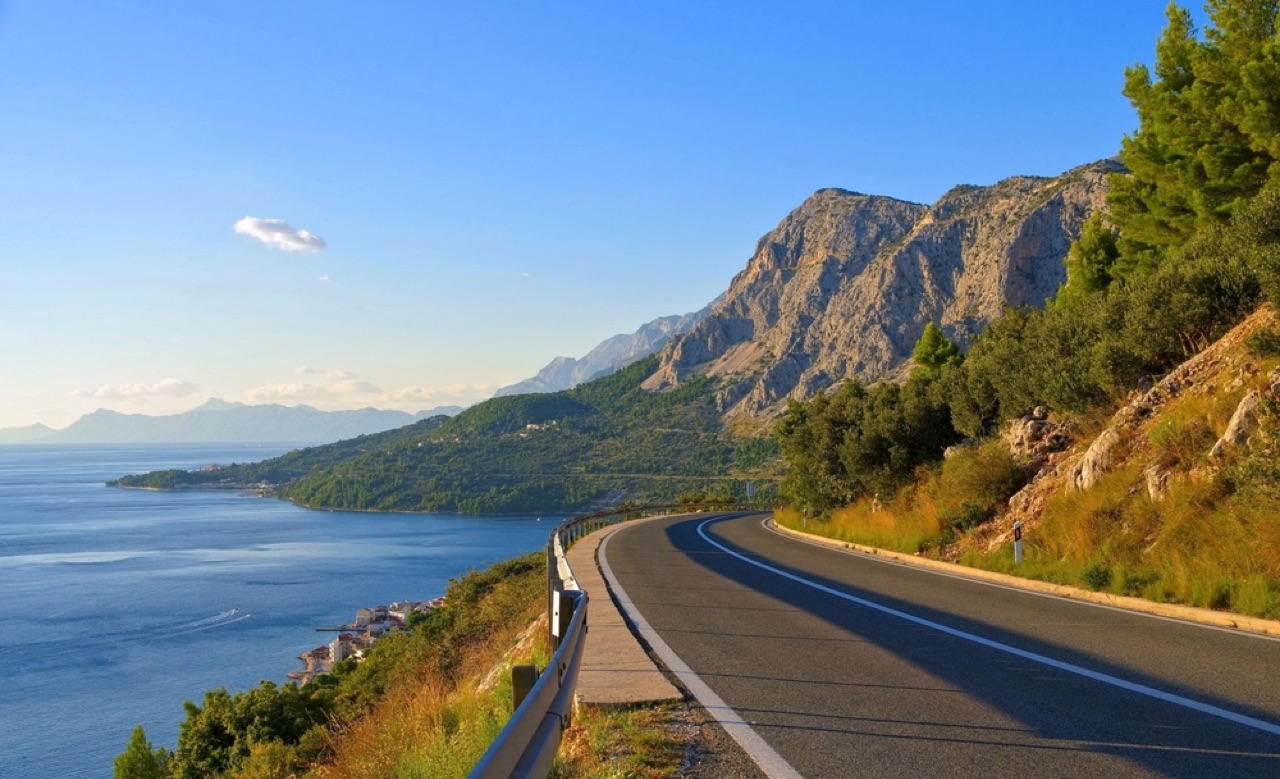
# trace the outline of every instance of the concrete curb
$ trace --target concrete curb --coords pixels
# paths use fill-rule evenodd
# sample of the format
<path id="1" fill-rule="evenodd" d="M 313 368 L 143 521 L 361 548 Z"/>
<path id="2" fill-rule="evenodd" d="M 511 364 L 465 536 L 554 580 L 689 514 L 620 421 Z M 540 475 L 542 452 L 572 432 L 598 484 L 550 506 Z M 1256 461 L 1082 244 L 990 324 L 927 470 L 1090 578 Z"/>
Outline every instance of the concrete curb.
<path id="1" fill-rule="evenodd" d="M 684 696 L 667 678 L 640 644 L 611 595 L 598 564 L 597 551 L 602 541 L 611 534 L 634 523 L 660 518 L 654 517 L 626 521 L 600 529 L 578 540 L 566 554 L 578 585 L 590 596 L 586 642 L 577 684 L 577 703 L 603 708 L 636 706 L 683 700 Z"/>
<path id="2" fill-rule="evenodd" d="M 1280 621 L 1264 619 L 1176 604 L 1168 604 L 1127 596 L 1121 596 L 1014 576 L 852 543 L 806 533 L 782 526 L 771 519 L 766 524 L 776 532 L 808 542 L 955 576 L 989 582 L 995 584 L 1125 610 L 1273 637 L 1280 637 Z"/>

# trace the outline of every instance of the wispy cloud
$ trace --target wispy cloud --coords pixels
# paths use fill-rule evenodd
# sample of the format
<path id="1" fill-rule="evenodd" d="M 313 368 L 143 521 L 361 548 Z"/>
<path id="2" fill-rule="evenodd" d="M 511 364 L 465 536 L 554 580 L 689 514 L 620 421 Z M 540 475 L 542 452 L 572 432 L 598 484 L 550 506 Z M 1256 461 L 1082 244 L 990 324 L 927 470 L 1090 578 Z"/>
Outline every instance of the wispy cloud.
<path id="1" fill-rule="evenodd" d="M 324 249 L 327 245 L 324 239 L 304 229 L 296 230 L 282 219 L 264 218 L 245 216 L 234 224 L 234 232 L 252 237 L 276 249 L 293 252 L 316 252 Z"/>
<path id="2" fill-rule="evenodd" d="M 156 397 L 167 397 L 172 398 L 189 396 L 198 392 L 198 385 L 175 378 L 167 378 L 156 382 L 143 382 L 109 385 L 92 388 L 82 388 L 69 393 L 75 397 L 83 397 L 101 400 L 118 400 L 141 399 Z"/>
<path id="3" fill-rule="evenodd" d="M 303 381 L 266 384 L 249 390 L 244 397 L 251 402 L 314 402 L 329 405 L 341 405 L 351 403 L 369 402 L 371 396 L 381 392 L 380 388 L 369 382 L 358 379 L 354 373 L 342 370 L 326 370 L 304 366 L 296 370 L 301 374 L 325 374 L 328 383 Z"/>
<path id="4" fill-rule="evenodd" d="M 317 280 L 321 282 L 327 284 L 334 284 L 333 280 L 327 275 L 321 275 Z"/>
<path id="5" fill-rule="evenodd" d="M 411 387 L 389 392 L 382 395 L 383 402 L 393 405 L 402 406 L 417 404 L 424 406 L 449 405 L 468 405 L 489 397 L 498 389 L 496 385 L 458 383 L 440 387 Z"/>

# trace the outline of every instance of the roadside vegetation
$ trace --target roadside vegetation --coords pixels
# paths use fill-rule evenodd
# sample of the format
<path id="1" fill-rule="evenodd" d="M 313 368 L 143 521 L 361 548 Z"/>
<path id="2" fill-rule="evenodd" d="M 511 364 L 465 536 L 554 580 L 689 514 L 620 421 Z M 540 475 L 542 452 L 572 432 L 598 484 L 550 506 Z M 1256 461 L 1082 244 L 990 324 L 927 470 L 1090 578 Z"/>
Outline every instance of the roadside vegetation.
<path id="1" fill-rule="evenodd" d="M 512 715 L 511 665 L 530 662 L 544 668 L 550 653 L 545 637 L 545 566 L 542 554 L 508 560 L 483 571 L 472 571 L 450 582 L 444 606 L 411 621 L 409 631 L 383 637 L 363 661 L 337 663 L 334 673 L 302 686 L 267 682 L 244 692 L 208 691 L 200 705 L 187 702 L 176 749 L 155 748 L 139 726 L 115 762 L 115 779 L 284 779 L 291 776 L 315 779 L 380 779 L 390 776 L 442 779 L 466 776 Z M 652 777 L 676 776 L 695 732 L 686 726 L 687 709 L 676 706 L 613 712 L 583 708 L 568 734 L 553 775 L 565 779 L 607 776 Z"/>
<path id="2" fill-rule="evenodd" d="M 1153 70 L 1138 65 L 1126 71 L 1125 93 L 1137 109 L 1141 128 L 1123 141 L 1121 158 L 1130 172 L 1113 175 L 1107 210 L 1090 218 L 1067 257 L 1068 282 L 1044 309 L 1010 310 L 982 332 L 962 359 L 929 331 L 917 347 L 914 371 L 902 387 L 848 385 L 829 396 L 792 403 L 775 432 L 787 466 L 780 522 L 849 541 L 1011 571 L 1014 565 L 1005 521 L 1009 499 L 1048 466 L 1015 461 L 1001 434 L 1037 409 L 1069 422 L 1076 456 L 1101 432 L 1114 412 L 1265 305 L 1280 303 L 1280 113 L 1268 84 L 1280 83 L 1280 61 L 1273 56 L 1280 5 L 1221 0 L 1208 4 L 1209 29 L 1199 35 L 1185 11 L 1171 4 Z M 1072 489 L 1064 477 L 1035 514 L 1020 574 L 1119 593 L 1280 618 L 1280 468 L 1277 463 L 1280 420 L 1269 376 L 1280 352 L 1280 333 L 1268 325 L 1232 347 L 1237 374 L 1202 378 L 1196 390 L 1167 404 L 1116 448 L 1112 470 L 1086 489 Z M 1245 392 L 1260 392 L 1257 427 L 1246 444 L 1209 456 Z M 1169 483 L 1156 494 L 1148 487 L 1151 468 Z"/>
<path id="3" fill-rule="evenodd" d="M 149 749 L 141 727 L 116 763 L 116 779 L 140 777 L 235 777 L 251 779 L 270 777 L 465 776 L 511 714 L 509 674 L 495 674 L 496 685 L 483 689 L 479 683 L 545 607 L 545 565 L 541 554 L 512 559 L 483 571 L 472 571 L 450 582 L 444 606 L 411 621 L 409 631 L 383 637 L 358 665 L 349 660 L 335 664 L 334 672 L 301 687 L 292 682 L 281 686 L 265 681 L 257 688 L 232 694 L 223 689 L 208 691 L 200 705 L 187 702 L 176 749 Z M 546 649 L 527 642 L 522 651 L 535 659 Z"/>

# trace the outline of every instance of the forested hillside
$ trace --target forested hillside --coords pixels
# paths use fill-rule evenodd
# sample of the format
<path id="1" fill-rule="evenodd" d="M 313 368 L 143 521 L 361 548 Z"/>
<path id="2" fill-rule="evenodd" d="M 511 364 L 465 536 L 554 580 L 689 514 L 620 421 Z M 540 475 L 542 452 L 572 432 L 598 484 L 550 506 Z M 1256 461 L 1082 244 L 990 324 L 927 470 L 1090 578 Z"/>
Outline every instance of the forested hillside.
<path id="1" fill-rule="evenodd" d="M 639 383 L 655 368 L 656 358 L 648 358 L 612 375 L 564 392 L 493 398 L 449 419 L 438 417 L 392 431 L 298 451 L 271 460 L 205 472 L 168 471 L 122 478 L 119 486 L 167 489 L 186 487 L 249 486 L 263 481 L 273 485 L 275 494 L 311 507 L 387 511 L 436 511 L 474 513 L 528 511 L 573 511 L 597 501 L 673 500 L 689 494 L 743 497 L 744 479 L 756 479 L 764 495 L 776 477 L 776 447 L 770 439 L 732 437 L 724 432 L 706 378 L 665 394 L 642 391 Z"/>

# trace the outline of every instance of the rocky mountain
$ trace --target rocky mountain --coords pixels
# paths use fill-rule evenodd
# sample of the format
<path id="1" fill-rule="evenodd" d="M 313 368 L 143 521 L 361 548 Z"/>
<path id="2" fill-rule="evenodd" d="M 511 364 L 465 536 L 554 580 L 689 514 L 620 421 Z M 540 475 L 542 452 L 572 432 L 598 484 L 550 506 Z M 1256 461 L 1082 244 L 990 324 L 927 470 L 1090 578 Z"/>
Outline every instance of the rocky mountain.
<path id="1" fill-rule="evenodd" d="M 753 256 L 714 309 L 685 335 L 673 338 L 661 353 L 659 368 L 644 382 L 647 389 L 662 391 L 701 375 L 721 378 L 716 403 L 726 416 L 778 414 L 789 397 L 807 397 L 850 378 L 871 382 L 901 375 L 926 324 L 933 322 L 962 347 L 1007 306 L 1042 305 L 1065 280 L 1064 257 L 1086 218 L 1105 203 L 1107 174 L 1122 169 L 1118 162 L 1108 160 L 1080 167 L 1054 178 L 1019 176 L 988 186 L 957 186 L 931 206 L 836 189 L 819 190 L 759 241 Z"/>
<path id="2" fill-rule="evenodd" d="M 633 333 L 615 335 L 602 342 L 581 358 L 556 357 L 533 377 L 495 391 L 495 397 L 521 394 L 555 392 L 572 388 L 582 383 L 607 375 L 647 357 L 662 348 L 674 336 L 688 332 L 710 312 L 713 303 L 696 312 L 686 314 L 661 317 L 643 325 Z"/>
<path id="3" fill-rule="evenodd" d="M 215 398 L 192 410 L 178 414 L 162 416 L 127 414 L 101 409 L 84 416 L 65 429 L 54 430 L 41 425 L 0 430 L 0 443 L 112 443 L 327 442 L 398 428 L 431 416 L 456 414 L 463 409 L 455 406 L 433 409 L 413 415 L 400 411 L 368 408 L 348 411 L 323 411 L 304 405 L 289 407 L 275 404 L 251 405 L 223 401 Z"/>

